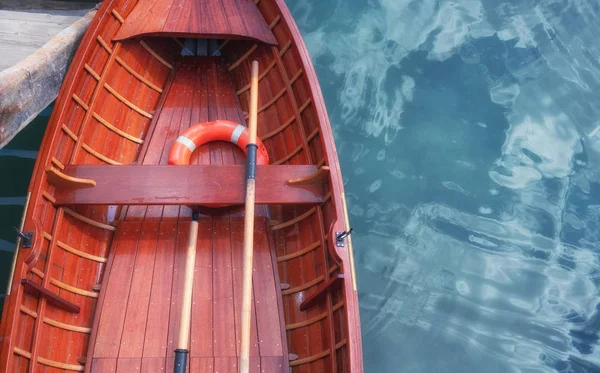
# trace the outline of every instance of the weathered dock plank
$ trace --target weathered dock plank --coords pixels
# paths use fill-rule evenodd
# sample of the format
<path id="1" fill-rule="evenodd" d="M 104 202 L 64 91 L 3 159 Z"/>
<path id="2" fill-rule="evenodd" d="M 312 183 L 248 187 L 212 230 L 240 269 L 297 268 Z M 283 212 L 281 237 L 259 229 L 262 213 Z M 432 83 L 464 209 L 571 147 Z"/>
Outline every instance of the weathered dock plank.
<path id="1" fill-rule="evenodd" d="M 74 53 L 96 10 L 88 11 L 94 5 L 87 2 L 79 2 L 30 0 L 10 1 L 0 3 L 0 55 L 4 57 L 0 61 L 0 148 L 7 144 L 13 137 L 55 99 Z"/>

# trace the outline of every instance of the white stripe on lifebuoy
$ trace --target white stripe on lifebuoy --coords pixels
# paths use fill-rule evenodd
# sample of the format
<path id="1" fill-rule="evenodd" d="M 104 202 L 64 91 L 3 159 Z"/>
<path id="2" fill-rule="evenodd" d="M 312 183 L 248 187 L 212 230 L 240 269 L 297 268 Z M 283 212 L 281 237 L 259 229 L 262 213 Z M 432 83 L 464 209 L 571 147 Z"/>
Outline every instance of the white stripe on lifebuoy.
<path id="1" fill-rule="evenodd" d="M 240 124 L 239 123 L 231 135 L 231 139 L 230 141 L 235 144 L 238 145 L 238 141 L 241 135 L 246 128 L 246 127 Z"/>
<path id="2" fill-rule="evenodd" d="M 196 147 L 195 143 L 191 140 L 188 138 L 184 136 L 179 136 L 175 141 L 187 147 L 192 153 L 195 151 Z"/>

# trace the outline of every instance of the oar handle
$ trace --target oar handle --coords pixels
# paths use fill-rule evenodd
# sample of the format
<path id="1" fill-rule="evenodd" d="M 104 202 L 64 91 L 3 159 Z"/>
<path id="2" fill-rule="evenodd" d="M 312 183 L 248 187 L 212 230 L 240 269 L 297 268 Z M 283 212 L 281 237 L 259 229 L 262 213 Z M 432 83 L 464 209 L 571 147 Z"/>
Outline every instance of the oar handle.
<path id="1" fill-rule="evenodd" d="M 187 360 L 189 352 L 187 349 L 176 349 L 175 351 L 174 372 L 175 373 L 186 373 Z"/>
<path id="2" fill-rule="evenodd" d="M 179 335 L 177 347 L 175 351 L 174 373 L 185 373 L 188 355 L 190 329 L 191 325 L 192 291 L 194 276 L 195 259 L 198 233 L 198 213 L 193 211 L 192 219 L 190 226 L 189 237 L 186 260 L 184 279 L 183 296 L 180 320 Z"/>

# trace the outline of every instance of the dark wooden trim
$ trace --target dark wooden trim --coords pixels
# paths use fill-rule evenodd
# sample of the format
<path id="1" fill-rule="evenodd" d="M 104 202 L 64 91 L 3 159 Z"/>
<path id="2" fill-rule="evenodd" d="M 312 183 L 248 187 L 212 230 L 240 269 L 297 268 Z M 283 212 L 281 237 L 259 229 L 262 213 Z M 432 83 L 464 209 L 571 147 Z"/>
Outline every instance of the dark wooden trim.
<path id="1" fill-rule="evenodd" d="M 21 279 L 21 285 L 23 285 L 25 292 L 32 295 L 42 297 L 46 299 L 47 303 L 64 310 L 68 312 L 76 313 L 80 313 L 80 307 L 68 301 L 53 293 L 49 290 L 35 283 L 29 279 Z"/>
<path id="2" fill-rule="evenodd" d="M 337 274 L 332 276 L 330 280 L 325 283 L 322 288 L 315 293 L 305 298 L 305 300 L 301 303 L 299 307 L 301 311 L 305 311 L 317 304 L 323 302 L 325 299 L 327 294 L 339 288 L 342 283 L 344 279 L 344 274 Z"/>

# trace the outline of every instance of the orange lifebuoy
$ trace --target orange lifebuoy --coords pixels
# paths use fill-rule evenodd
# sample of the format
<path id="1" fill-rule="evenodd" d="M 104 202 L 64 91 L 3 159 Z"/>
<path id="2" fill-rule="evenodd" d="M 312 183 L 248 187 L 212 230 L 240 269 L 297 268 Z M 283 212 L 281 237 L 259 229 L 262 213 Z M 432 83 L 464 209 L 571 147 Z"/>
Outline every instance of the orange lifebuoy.
<path id="1" fill-rule="evenodd" d="M 179 136 L 169 151 L 168 165 L 189 165 L 191 155 L 196 148 L 203 144 L 214 141 L 227 141 L 236 145 L 246 153 L 246 146 L 249 141 L 249 135 L 247 127 L 232 121 L 224 120 L 218 120 L 213 122 L 199 123 L 188 128 Z M 257 159 L 256 161 L 258 165 L 267 165 L 269 162 L 269 157 L 266 149 L 261 140 L 257 138 Z"/>

